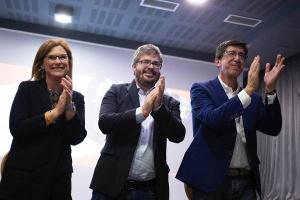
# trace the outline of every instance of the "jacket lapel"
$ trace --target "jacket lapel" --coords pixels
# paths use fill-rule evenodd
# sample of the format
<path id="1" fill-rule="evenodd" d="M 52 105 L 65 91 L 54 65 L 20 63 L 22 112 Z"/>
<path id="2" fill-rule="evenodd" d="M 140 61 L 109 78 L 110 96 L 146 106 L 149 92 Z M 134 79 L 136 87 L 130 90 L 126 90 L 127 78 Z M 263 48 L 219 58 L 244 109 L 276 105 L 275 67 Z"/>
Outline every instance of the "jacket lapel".
<path id="1" fill-rule="evenodd" d="M 139 107 L 140 105 L 138 93 L 138 91 L 135 80 L 133 80 L 131 84 L 129 84 L 127 88 L 130 100 L 134 108 Z"/>
<path id="2" fill-rule="evenodd" d="M 51 109 L 52 107 L 50 99 L 49 94 L 45 80 L 41 80 L 36 82 L 36 90 L 34 90 L 34 93 L 36 97 L 37 101 L 41 102 L 38 104 L 40 105 L 46 109 Z"/>
<path id="3" fill-rule="evenodd" d="M 219 106 L 227 102 L 228 101 L 228 97 L 224 90 L 224 89 L 219 80 L 217 76 L 212 82 L 213 86 L 212 85 L 212 89 L 214 92 L 215 97 L 214 98 L 216 102 L 217 106 Z M 225 143 L 232 148 L 234 148 L 235 140 L 237 132 L 235 126 L 236 128 L 235 120 L 231 120 L 230 125 L 230 126 L 234 127 L 233 130 L 232 134 L 229 135 L 224 138 Z"/>
<path id="4" fill-rule="evenodd" d="M 157 145 L 158 144 L 160 140 L 164 140 L 165 138 L 160 137 L 161 133 L 160 135 L 160 130 L 159 130 L 157 125 L 154 120 L 154 124 L 153 139 L 153 151 L 155 152 Z M 162 106 L 168 105 L 168 100 L 166 95 L 164 95 L 163 98 L 163 104 Z"/>
<path id="5" fill-rule="evenodd" d="M 214 96 L 215 94 L 217 96 L 216 100 L 218 105 L 220 105 L 229 100 L 228 99 L 228 98 L 219 80 L 217 79 L 219 78 L 215 78 L 212 82 L 213 85 L 212 88 L 214 91 Z"/>

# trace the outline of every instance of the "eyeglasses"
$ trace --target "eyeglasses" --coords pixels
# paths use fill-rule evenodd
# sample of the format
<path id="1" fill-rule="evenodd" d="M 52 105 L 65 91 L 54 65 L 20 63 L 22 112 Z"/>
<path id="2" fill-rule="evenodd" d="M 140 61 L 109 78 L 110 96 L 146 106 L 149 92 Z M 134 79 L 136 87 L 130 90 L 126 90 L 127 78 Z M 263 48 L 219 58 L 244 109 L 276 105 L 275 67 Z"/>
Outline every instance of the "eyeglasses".
<path id="1" fill-rule="evenodd" d="M 52 62 L 56 61 L 57 57 L 61 62 L 68 60 L 68 55 L 67 54 L 64 54 L 60 55 L 48 55 L 47 58 L 49 61 L 54 61 Z"/>
<path id="2" fill-rule="evenodd" d="M 152 65 L 155 69 L 161 69 L 162 63 L 157 61 L 145 60 L 141 60 L 136 62 L 139 63 L 143 65 L 144 66 L 148 66 Z"/>
<path id="3" fill-rule="evenodd" d="M 237 55 L 244 60 L 248 57 L 243 53 L 242 52 L 230 51 L 225 51 L 223 55 L 226 55 L 232 58 L 236 57 Z"/>

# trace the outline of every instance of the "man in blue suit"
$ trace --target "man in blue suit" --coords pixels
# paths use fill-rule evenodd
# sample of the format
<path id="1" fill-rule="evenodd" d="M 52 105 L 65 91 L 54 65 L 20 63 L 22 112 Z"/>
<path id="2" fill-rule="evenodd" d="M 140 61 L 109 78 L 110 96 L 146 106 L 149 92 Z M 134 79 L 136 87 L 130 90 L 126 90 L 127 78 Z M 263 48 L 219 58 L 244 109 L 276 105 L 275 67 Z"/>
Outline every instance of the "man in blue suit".
<path id="1" fill-rule="evenodd" d="M 276 82 L 284 67 L 283 63 L 285 58 L 278 54 L 273 68 L 268 62 L 264 76 L 265 88 L 265 104 L 262 99 L 256 92 L 259 84 L 259 77 L 260 57 L 256 56 L 251 65 L 248 74 L 247 84 L 245 88 L 241 88 L 238 83 L 238 76 L 242 73 L 244 64 L 248 50 L 246 44 L 239 41 L 230 40 L 220 43 L 216 50 L 215 63 L 219 70 L 219 74 L 217 78 L 204 83 L 194 83 L 191 89 L 191 101 L 193 121 L 193 130 L 194 138 L 185 155 L 176 177 L 187 185 L 192 189 L 192 200 L 244 199 L 256 199 L 256 191 L 260 196 L 261 192 L 259 169 L 259 159 L 257 153 L 257 142 L 256 131 L 258 130 L 267 135 L 276 136 L 280 133 L 282 124 L 280 105 L 276 93 Z"/>

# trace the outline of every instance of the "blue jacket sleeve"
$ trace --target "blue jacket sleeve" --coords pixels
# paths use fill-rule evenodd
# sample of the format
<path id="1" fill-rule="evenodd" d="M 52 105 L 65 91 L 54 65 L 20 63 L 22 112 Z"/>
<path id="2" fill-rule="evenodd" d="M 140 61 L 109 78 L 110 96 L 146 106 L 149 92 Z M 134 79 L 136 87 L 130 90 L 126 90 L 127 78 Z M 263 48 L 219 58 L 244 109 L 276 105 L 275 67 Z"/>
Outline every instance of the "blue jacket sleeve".
<path id="1" fill-rule="evenodd" d="M 221 129 L 225 127 L 231 121 L 242 114 L 244 110 L 242 104 L 237 96 L 230 99 L 221 104 L 217 104 L 218 98 L 219 97 L 210 90 L 209 90 L 207 86 L 203 84 L 195 83 L 191 88 L 191 99 L 192 113 L 194 117 L 202 123 L 209 127 L 213 129 Z"/>

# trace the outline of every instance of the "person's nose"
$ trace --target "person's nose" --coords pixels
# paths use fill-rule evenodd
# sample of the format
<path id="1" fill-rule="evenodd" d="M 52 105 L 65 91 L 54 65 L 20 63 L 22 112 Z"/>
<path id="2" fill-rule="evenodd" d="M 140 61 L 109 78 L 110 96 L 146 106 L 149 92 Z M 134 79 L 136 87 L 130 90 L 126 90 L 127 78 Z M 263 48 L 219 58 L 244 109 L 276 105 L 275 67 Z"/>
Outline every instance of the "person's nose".
<path id="1" fill-rule="evenodd" d="M 238 60 L 240 57 L 238 53 L 237 53 L 233 56 L 235 57 L 233 58 Z"/>
<path id="2" fill-rule="evenodd" d="M 155 67 L 154 67 L 153 63 L 149 63 L 146 67 L 148 68 L 146 69 L 150 69 L 154 70 Z"/>
<path id="3" fill-rule="evenodd" d="M 55 63 L 58 64 L 62 63 L 61 59 L 57 56 L 55 59 Z"/>
<path id="4" fill-rule="evenodd" d="M 241 56 L 238 54 L 237 53 L 234 57 L 234 61 L 236 62 L 240 62 L 239 63 L 243 60 L 242 56 Z"/>

